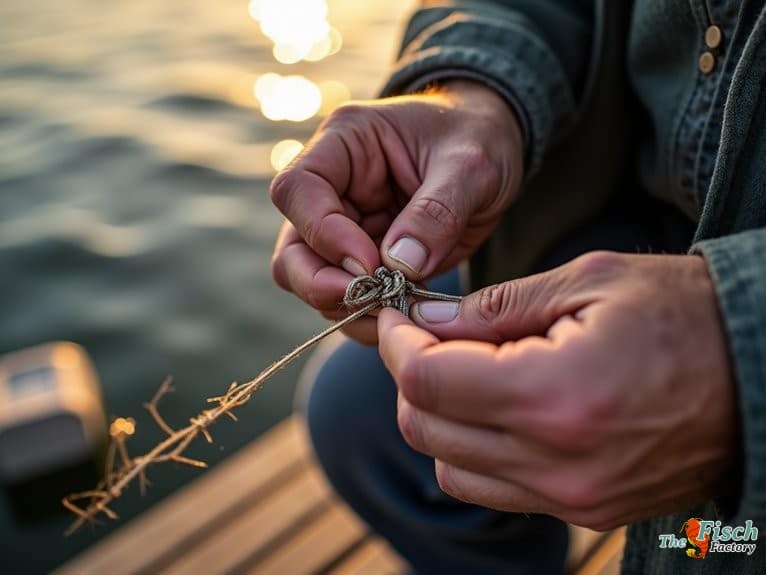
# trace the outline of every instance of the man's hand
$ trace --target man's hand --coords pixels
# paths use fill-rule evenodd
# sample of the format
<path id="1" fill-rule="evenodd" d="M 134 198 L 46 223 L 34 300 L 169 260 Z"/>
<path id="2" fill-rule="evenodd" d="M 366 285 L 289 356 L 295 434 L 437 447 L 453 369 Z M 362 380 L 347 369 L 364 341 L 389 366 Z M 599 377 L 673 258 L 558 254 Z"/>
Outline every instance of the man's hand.
<path id="1" fill-rule="evenodd" d="M 391 309 L 379 314 L 380 353 L 399 386 L 398 420 L 401 433 L 412 447 L 436 458 L 436 475 L 443 490 L 461 500 L 503 510 L 552 514 L 575 524 L 602 530 L 644 518 L 682 510 L 713 495 L 737 454 L 739 424 L 734 387 L 713 288 L 703 259 L 696 256 L 654 256 L 593 252 L 550 272 L 486 288 L 465 298 L 458 309 L 445 302 L 422 302 L 413 307 L 412 316 L 426 331 Z"/>
<path id="2" fill-rule="evenodd" d="M 523 173 L 523 154 L 520 130 L 510 107 L 495 91 L 473 82 L 455 81 L 436 92 L 347 105 L 338 109 L 324 122 L 302 153 L 288 168 L 276 176 L 271 187 L 271 198 L 287 219 L 278 238 L 272 262 L 273 275 L 278 284 L 319 310 L 327 319 L 338 319 L 347 313 L 340 308 L 344 290 L 353 275 L 372 272 L 381 264 L 400 269 L 412 280 L 419 281 L 451 267 L 470 255 L 485 239 L 518 192 Z M 347 331 L 364 342 L 376 342 L 375 319 L 365 318 L 353 323 Z"/>

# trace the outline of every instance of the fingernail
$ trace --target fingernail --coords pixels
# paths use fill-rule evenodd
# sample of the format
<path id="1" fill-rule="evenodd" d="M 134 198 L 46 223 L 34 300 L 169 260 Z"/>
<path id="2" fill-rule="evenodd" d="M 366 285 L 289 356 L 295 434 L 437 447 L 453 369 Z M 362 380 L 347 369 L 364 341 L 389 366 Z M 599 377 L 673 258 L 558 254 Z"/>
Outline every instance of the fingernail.
<path id="1" fill-rule="evenodd" d="M 365 275 L 368 273 L 359 261 L 351 257 L 345 257 L 341 263 L 341 267 L 346 271 L 354 276 Z"/>
<path id="2" fill-rule="evenodd" d="M 428 257 L 428 251 L 420 242 L 408 236 L 404 236 L 397 241 L 388 251 L 388 256 L 416 272 L 420 272 L 424 265 Z"/>
<path id="3" fill-rule="evenodd" d="M 434 324 L 445 323 L 455 319 L 459 309 L 459 303 L 454 302 L 434 301 L 419 302 L 415 306 L 415 311 L 423 321 Z"/>

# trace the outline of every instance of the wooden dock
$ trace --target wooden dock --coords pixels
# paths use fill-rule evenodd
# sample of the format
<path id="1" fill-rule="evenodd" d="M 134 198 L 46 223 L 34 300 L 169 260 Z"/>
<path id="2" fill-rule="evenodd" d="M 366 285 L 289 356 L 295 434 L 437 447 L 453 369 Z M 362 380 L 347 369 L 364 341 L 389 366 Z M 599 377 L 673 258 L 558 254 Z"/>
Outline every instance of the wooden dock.
<path id="1" fill-rule="evenodd" d="M 204 573 L 208 575 L 239 573 L 263 575 L 399 575 L 407 572 L 407 565 L 383 540 L 373 535 L 353 513 L 335 497 L 312 458 L 302 422 L 294 416 L 276 426 L 269 432 L 119 530 L 58 569 L 57 573 L 70 575 L 109 574 L 177 574 Z M 572 527 L 572 543 L 569 555 L 569 573 L 576 575 L 614 575 L 618 573 L 624 538 L 624 529 L 605 534 Z"/>

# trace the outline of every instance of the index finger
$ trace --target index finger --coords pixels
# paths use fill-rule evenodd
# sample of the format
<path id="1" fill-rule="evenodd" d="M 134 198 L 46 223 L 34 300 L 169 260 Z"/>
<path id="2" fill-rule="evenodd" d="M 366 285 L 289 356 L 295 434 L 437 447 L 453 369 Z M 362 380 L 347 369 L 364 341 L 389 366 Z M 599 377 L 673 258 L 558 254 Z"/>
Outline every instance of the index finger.
<path id="1" fill-rule="evenodd" d="M 459 341 L 440 342 L 435 336 L 420 328 L 400 313 L 387 309 L 379 313 L 378 322 L 379 350 L 382 359 L 394 378 L 401 393 L 413 406 L 449 419 L 488 426 L 500 426 L 507 424 L 508 412 L 513 395 L 508 385 L 508 378 L 496 356 L 497 346 L 489 343 L 463 340 Z"/>
<path id="2" fill-rule="evenodd" d="M 315 142 L 301 158 L 275 177 L 271 185 L 270 192 L 273 203 L 293 224 L 303 239 L 319 256 L 335 265 L 343 266 L 346 270 L 355 275 L 372 272 L 380 263 L 378 250 L 372 239 L 347 214 L 340 197 L 348 187 L 352 166 L 348 152 L 339 135 L 327 131 Z"/>

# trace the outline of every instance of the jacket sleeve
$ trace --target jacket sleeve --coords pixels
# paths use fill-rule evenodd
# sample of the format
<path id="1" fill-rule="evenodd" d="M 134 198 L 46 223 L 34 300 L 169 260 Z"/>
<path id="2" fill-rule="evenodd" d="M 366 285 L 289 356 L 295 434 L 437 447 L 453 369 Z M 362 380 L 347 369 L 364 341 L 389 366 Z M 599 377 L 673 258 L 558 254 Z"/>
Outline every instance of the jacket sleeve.
<path id="1" fill-rule="evenodd" d="M 701 242 L 692 247 L 692 252 L 701 254 L 705 259 L 714 282 L 728 342 L 739 399 L 742 424 L 742 440 L 744 448 L 744 474 L 741 497 L 737 514 L 742 523 L 748 518 L 759 526 L 766 520 L 766 229 L 757 229 Z"/>
<path id="2" fill-rule="evenodd" d="M 547 149 L 576 123 L 577 104 L 587 70 L 590 53 L 594 2 L 585 0 L 502 0 L 460 1 L 444 2 L 424 1 L 411 19 L 405 33 L 402 48 L 392 74 L 381 94 L 385 96 L 414 92 L 436 82 L 453 78 L 469 78 L 481 81 L 497 90 L 515 110 L 525 135 L 528 176 L 538 168 Z"/>

